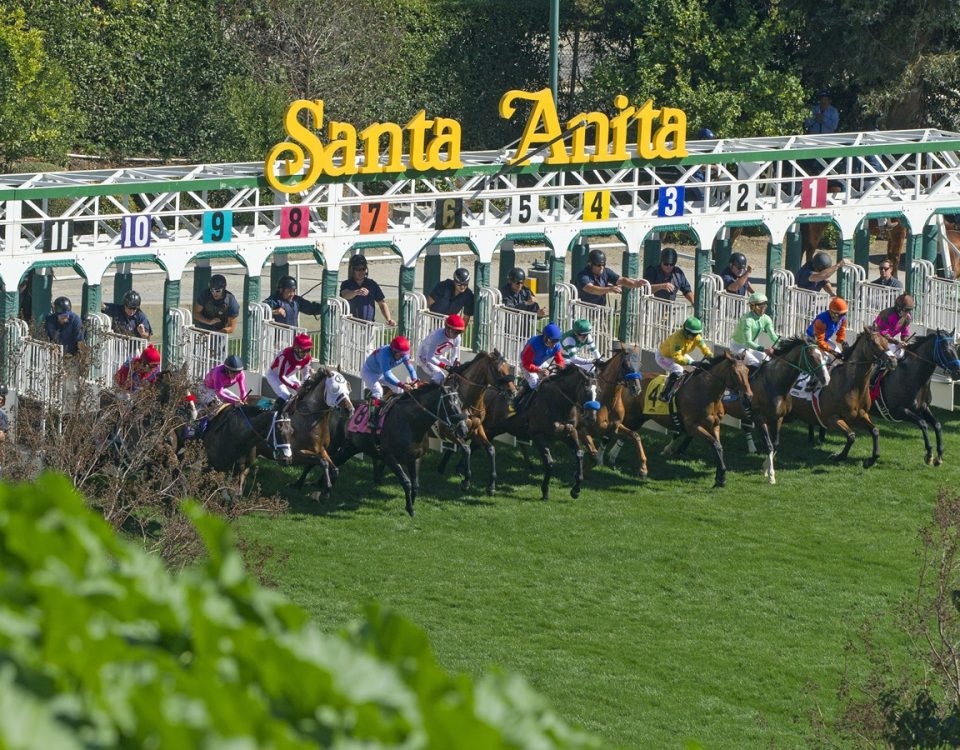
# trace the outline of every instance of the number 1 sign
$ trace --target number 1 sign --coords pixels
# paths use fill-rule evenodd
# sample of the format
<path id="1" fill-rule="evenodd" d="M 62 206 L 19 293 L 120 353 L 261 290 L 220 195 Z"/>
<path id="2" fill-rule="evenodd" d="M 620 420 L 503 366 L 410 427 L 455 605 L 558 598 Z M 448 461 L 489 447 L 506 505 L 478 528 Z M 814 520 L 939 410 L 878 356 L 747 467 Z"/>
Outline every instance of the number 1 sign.
<path id="1" fill-rule="evenodd" d="M 801 203 L 801 208 L 824 208 L 827 204 L 827 178 L 806 178 L 802 180 Z"/>

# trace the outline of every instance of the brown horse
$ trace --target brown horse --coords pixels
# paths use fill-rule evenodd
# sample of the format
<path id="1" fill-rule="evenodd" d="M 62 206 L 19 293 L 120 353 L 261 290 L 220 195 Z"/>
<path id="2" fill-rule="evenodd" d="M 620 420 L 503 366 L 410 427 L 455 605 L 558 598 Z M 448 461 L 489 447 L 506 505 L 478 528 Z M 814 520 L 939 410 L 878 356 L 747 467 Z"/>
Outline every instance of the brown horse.
<path id="1" fill-rule="evenodd" d="M 659 388 L 649 389 L 654 376 L 648 375 L 644 377 L 642 390 L 640 396 L 625 396 L 626 413 L 624 423 L 630 429 L 639 429 L 645 420 L 650 419 L 670 429 L 677 427 L 676 418 L 682 431 L 664 450 L 665 455 L 673 455 L 675 442 L 680 441 L 679 451 L 684 451 L 693 438 L 699 436 L 712 446 L 716 457 L 715 487 L 724 487 L 726 482 L 726 468 L 720 436 L 720 423 L 724 413 L 722 397 L 726 389 L 737 391 L 741 396 L 749 401 L 752 397 L 748 367 L 740 360 L 726 353 L 697 363 L 697 368 L 677 390 L 674 399 L 676 415 L 660 415 L 648 416 L 643 413 L 643 405 L 648 401 L 655 402 L 659 395 Z"/>
<path id="2" fill-rule="evenodd" d="M 629 390 L 635 397 L 641 393 L 640 350 L 635 345 L 628 348 L 620 347 L 606 362 L 598 361 L 595 368 L 597 373 L 598 399 L 601 405 L 595 425 L 586 435 L 586 441 L 598 463 L 602 465 L 605 445 L 612 437 L 616 442 L 610 453 L 610 466 L 615 469 L 615 462 L 624 438 L 631 440 L 636 448 L 638 460 L 638 476 L 644 480 L 648 475 L 647 459 L 639 433 L 623 425 L 626 412 L 623 395 Z M 602 442 L 599 452 L 593 449 L 592 435 L 599 436 Z"/>
<path id="3" fill-rule="evenodd" d="M 879 457 L 879 432 L 869 417 L 871 402 L 869 391 L 870 374 L 877 363 L 886 370 L 896 368 L 897 360 L 887 349 L 886 336 L 865 327 L 852 347 L 840 357 L 841 361 L 831 370 L 830 383 L 819 392 L 820 416 L 815 412 L 812 401 L 798 398 L 792 398 L 791 413 L 811 426 L 811 432 L 817 426 L 840 431 L 846 435 L 846 443 L 842 450 L 830 456 L 835 460 L 845 460 L 856 438 L 852 425 L 859 424 L 870 431 L 873 443 L 873 454 L 863 462 L 864 469 L 873 466 Z"/>
<path id="4" fill-rule="evenodd" d="M 905 244 L 907 232 L 903 223 L 896 219 L 891 219 L 887 231 L 887 240 L 886 259 L 891 263 L 893 271 L 893 275 L 897 276 L 900 266 L 900 260 L 905 248 Z"/>
<path id="5" fill-rule="evenodd" d="M 457 444 L 465 449 L 460 464 L 464 476 L 460 488 L 465 491 L 469 486 L 472 476 L 471 465 L 472 451 L 465 440 L 477 441 L 485 447 L 490 462 L 490 477 L 486 491 L 488 495 L 494 494 L 496 487 L 496 450 L 484 428 L 487 410 L 485 397 L 488 391 L 501 392 L 509 399 L 513 398 L 516 388 L 509 364 L 499 352 L 495 350 L 491 353 L 481 351 L 469 362 L 449 368 L 446 383 L 457 389 L 467 417 L 467 436 L 463 441 L 457 440 Z M 453 452 L 445 451 L 437 469 L 442 474 Z M 441 434 L 447 431 L 441 429 Z"/>

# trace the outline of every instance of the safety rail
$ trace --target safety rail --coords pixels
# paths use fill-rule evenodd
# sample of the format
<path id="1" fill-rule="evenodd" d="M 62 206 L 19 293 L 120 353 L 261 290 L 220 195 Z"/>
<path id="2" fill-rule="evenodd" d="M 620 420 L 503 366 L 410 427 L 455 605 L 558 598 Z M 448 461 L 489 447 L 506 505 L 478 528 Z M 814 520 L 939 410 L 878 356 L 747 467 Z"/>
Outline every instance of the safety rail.
<path id="1" fill-rule="evenodd" d="M 739 320 L 749 310 L 747 294 L 736 294 L 725 291 L 722 277 L 711 272 L 702 275 L 699 281 L 699 289 L 700 297 L 703 301 L 702 314 L 702 322 L 704 326 L 704 338 L 715 345 L 728 346 Z"/>
<path id="2" fill-rule="evenodd" d="M 557 282 L 554 287 L 554 293 L 556 301 L 556 310 L 554 323 L 560 327 L 562 331 L 568 330 L 572 324 L 573 320 L 571 316 L 573 302 L 578 299 L 578 293 L 576 287 L 572 284 L 565 282 Z"/>
<path id="3" fill-rule="evenodd" d="M 912 286 L 911 290 L 916 302 L 914 321 L 930 330 L 937 329 L 952 331 L 960 326 L 960 282 L 950 279 L 936 277 L 933 263 L 928 260 L 913 260 L 912 271 Z"/>
<path id="4" fill-rule="evenodd" d="M 273 318 L 271 307 L 265 303 L 250 303 L 248 309 L 251 314 L 252 333 L 250 337 L 251 347 L 248 357 L 249 361 L 244 363 L 247 371 L 265 376 L 277 355 L 284 349 L 292 345 L 294 336 L 306 332 L 305 328 L 291 326 L 276 322 Z"/>
<path id="5" fill-rule="evenodd" d="M 601 357 L 609 357 L 613 351 L 613 342 L 618 339 L 616 330 L 617 312 L 615 308 L 588 303 L 575 298 L 570 307 L 570 321 L 585 319 L 589 321 L 593 330 L 593 339 Z"/>
<path id="6" fill-rule="evenodd" d="M 405 327 L 406 335 L 415 351 L 417 346 L 430 334 L 444 326 L 446 315 L 429 311 L 425 295 L 419 292 L 405 291 L 404 296 L 406 313 L 409 321 Z"/>
<path id="7" fill-rule="evenodd" d="M 792 272 L 777 268 L 772 275 L 778 280 L 773 285 L 775 292 L 774 314 L 777 330 L 780 335 L 786 337 L 803 335 L 813 319 L 817 315 L 827 309 L 831 297 L 825 292 L 816 292 L 796 287 Z"/>
<path id="8" fill-rule="evenodd" d="M 145 338 L 130 336 L 115 332 L 112 328 L 113 322 L 110 317 L 102 313 L 90 313 L 85 319 L 87 342 L 91 346 L 90 378 L 103 386 L 111 386 L 115 374 L 126 361 L 139 356 L 149 343 Z"/>
<path id="9" fill-rule="evenodd" d="M 337 330 L 331 355 L 332 363 L 346 374 L 358 377 L 366 357 L 376 349 L 390 341 L 394 334 L 395 329 L 373 321 L 360 320 L 349 315 L 349 307 L 345 300 L 338 298 L 327 299 L 327 306 L 333 310 L 333 317 L 337 322 Z"/>
<path id="10" fill-rule="evenodd" d="M 490 318 L 490 335 L 488 339 L 490 348 L 499 351 L 510 365 L 517 369 L 520 365 L 520 354 L 525 343 L 537 332 L 537 313 L 507 307 L 503 305 L 500 289 L 488 287 L 480 287 L 478 291 L 479 300 L 489 306 Z"/>
<path id="11" fill-rule="evenodd" d="M 663 340 L 680 328 L 685 319 L 692 313 L 686 299 L 679 301 L 659 298 L 652 295 L 650 284 L 646 282 L 634 290 L 623 313 L 626 319 L 627 342 L 635 344 L 646 351 L 656 351 Z"/>
<path id="12" fill-rule="evenodd" d="M 194 326 L 191 311 L 185 308 L 173 308 L 169 310 L 168 319 L 173 323 L 173 331 L 170 360 L 175 367 L 184 367 L 189 378 L 194 381 L 201 381 L 209 371 L 222 362 L 227 356 L 229 343 L 227 334 L 215 331 L 204 330 Z"/>

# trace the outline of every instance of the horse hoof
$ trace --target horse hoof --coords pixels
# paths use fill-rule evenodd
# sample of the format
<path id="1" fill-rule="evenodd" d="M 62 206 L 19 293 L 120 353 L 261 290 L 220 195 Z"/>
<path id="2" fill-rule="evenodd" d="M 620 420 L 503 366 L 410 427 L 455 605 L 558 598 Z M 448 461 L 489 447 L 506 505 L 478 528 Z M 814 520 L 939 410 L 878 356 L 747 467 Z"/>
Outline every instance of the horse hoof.
<path id="1" fill-rule="evenodd" d="M 414 508 L 413 503 L 408 501 L 406 504 L 406 511 L 410 517 L 414 517 Z"/>
<path id="2" fill-rule="evenodd" d="M 714 484 L 714 488 L 724 488 L 726 484 L 726 480 L 724 479 L 717 479 Z"/>
<path id="3" fill-rule="evenodd" d="M 871 457 L 864 460 L 863 463 L 863 468 L 871 468 L 877 461 L 879 457 Z"/>
<path id="4" fill-rule="evenodd" d="M 943 459 L 942 456 L 938 456 L 934 459 L 933 464 L 935 466 L 939 466 L 943 463 Z"/>
<path id="5" fill-rule="evenodd" d="M 924 460 L 926 465 L 930 466 L 933 465 L 933 458 L 932 453 L 927 453 Z"/>
<path id="6" fill-rule="evenodd" d="M 495 495 L 496 490 L 496 486 L 492 484 L 486 488 L 486 495 L 491 496 Z"/>
<path id="7" fill-rule="evenodd" d="M 647 481 L 649 477 L 649 472 L 646 470 L 640 469 L 637 474 L 639 481 L 643 482 Z"/>
<path id="8" fill-rule="evenodd" d="M 459 483 L 459 487 L 461 491 L 465 491 L 469 489 L 470 485 L 470 481 L 466 479 L 464 479 Z"/>
<path id="9" fill-rule="evenodd" d="M 581 491 L 579 487 L 574 487 L 570 489 L 570 494 L 573 499 L 577 499 L 579 496 Z"/>
<path id="10" fill-rule="evenodd" d="M 830 455 L 830 460 L 834 462 L 838 462 L 843 461 L 845 457 L 840 453 L 835 453 Z"/>
<path id="11" fill-rule="evenodd" d="M 769 476 L 769 483 L 770 485 L 774 485 L 777 483 L 776 480 L 775 476 L 771 476 L 773 475 Z"/>

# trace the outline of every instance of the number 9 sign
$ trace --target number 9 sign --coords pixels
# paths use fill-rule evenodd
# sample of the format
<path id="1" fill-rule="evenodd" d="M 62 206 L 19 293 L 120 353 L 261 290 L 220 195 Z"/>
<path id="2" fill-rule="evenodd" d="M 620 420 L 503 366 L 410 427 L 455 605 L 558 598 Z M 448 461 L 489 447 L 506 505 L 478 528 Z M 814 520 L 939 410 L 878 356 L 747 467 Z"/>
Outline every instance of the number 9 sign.
<path id="1" fill-rule="evenodd" d="M 227 211 L 218 210 L 203 213 L 203 243 L 218 243 L 230 240 L 232 233 L 232 211 Z"/>
<path id="2" fill-rule="evenodd" d="M 658 198 L 658 217 L 678 217 L 684 215 L 685 186 L 667 186 L 659 189 Z"/>

